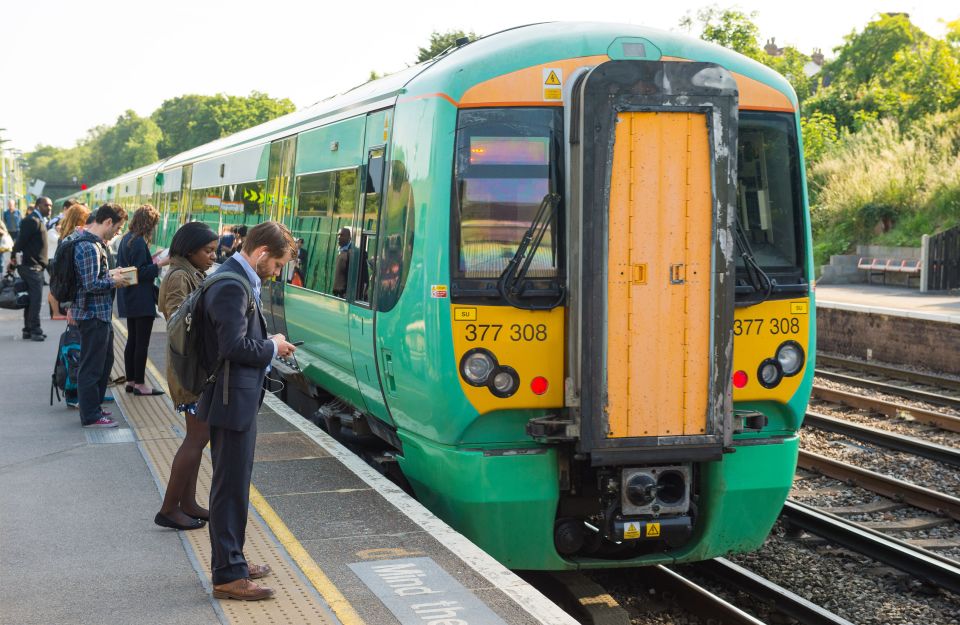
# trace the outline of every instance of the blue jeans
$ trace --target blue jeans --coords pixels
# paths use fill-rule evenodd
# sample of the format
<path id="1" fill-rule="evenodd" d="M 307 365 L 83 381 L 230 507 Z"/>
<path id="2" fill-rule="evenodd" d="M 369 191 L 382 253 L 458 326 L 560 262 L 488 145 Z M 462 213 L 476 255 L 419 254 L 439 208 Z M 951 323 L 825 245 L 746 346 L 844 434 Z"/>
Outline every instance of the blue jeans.
<path id="1" fill-rule="evenodd" d="M 77 322 L 81 335 L 81 353 L 77 380 L 80 418 L 83 425 L 90 424 L 102 418 L 101 401 L 105 394 L 114 360 L 114 334 L 112 324 L 98 319 L 90 319 Z"/>

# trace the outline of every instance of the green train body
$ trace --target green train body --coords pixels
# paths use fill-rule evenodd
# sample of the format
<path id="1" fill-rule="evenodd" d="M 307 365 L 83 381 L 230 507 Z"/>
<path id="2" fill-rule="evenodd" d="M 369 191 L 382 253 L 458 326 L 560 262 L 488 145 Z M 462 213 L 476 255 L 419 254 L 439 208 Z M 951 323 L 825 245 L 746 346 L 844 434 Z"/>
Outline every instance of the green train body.
<path id="1" fill-rule="evenodd" d="M 302 288 L 280 280 L 265 286 L 263 307 L 273 330 L 304 342 L 293 361 L 275 363 L 288 382 L 287 400 L 302 411 L 387 441 L 419 501 L 506 565 L 515 569 L 569 569 L 693 561 L 759 547 L 771 528 L 790 489 L 798 451 L 798 435 L 813 378 L 815 330 L 809 226 L 796 98 L 788 83 L 770 69 L 730 51 L 681 35 L 626 25 L 557 23 L 516 28 L 469 43 L 437 58 L 310 107 L 93 187 L 77 197 L 92 205 L 116 200 L 129 210 L 150 201 L 163 213 L 154 244 L 165 248 L 179 224 L 200 219 L 215 228 L 278 218 L 306 241 Z M 525 234 L 532 235 L 526 257 L 514 255 Z M 349 227 L 351 243 L 342 251 L 336 236 Z"/>

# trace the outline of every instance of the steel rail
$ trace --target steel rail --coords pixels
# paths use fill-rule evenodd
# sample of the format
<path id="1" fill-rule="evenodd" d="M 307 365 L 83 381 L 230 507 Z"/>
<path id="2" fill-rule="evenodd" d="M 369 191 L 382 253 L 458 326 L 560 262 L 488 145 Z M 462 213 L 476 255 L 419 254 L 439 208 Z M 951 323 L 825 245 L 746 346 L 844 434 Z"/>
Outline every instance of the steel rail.
<path id="1" fill-rule="evenodd" d="M 677 599 L 682 608 L 691 612 L 707 621 L 723 623 L 729 625 L 765 625 L 764 623 L 711 592 L 663 565 L 639 568 L 637 573 L 650 587 L 669 590 Z"/>
<path id="2" fill-rule="evenodd" d="M 897 418 L 901 412 L 912 415 L 917 421 L 935 426 L 948 431 L 960 432 L 960 417 L 914 407 L 877 398 L 872 398 L 844 391 L 828 388 L 815 384 L 812 393 L 813 397 L 826 401 L 843 404 L 855 408 L 869 410 L 883 414 L 891 418 Z"/>
<path id="3" fill-rule="evenodd" d="M 837 516 L 789 499 L 785 504 L 781 514 L 788 522 L 809 532 L 910 574 L 931 584 L 955 593 L 960 593 L 960 563 L 950 560 L 843 519 Z"/>
<path id="4" fill-rule="evenodd" d="M 817 364 L 849 369 L 926 385 L 939 388 L 960 391 L 960 380 L 947 377 L 901 369 L 894 366 L 871 362 L 865 362 L 838 356 L 819 353 L 815 356 Z"/>
<path id="5" fill-rule="evenodd" d="M 777 611 L 794 619 L 803 625 L 852 625 L 851 622 L 808 600 L 746 569 L 723 558 L 717 558 L 696 564 L 697 568 L 702 568 L 712 577 L 724 583 L 728 583 L 761 600 L 774 606 Z"/>
<path id="6" fill-rule="evenodd" d="M 917 438 L 873 428 L 854 423 L 815 412 L 808 411 L 805 416 L 804 424 L 822 430 L 844 435 L 861 441 L 923 457 L 954 466 L 960 467 L 960 449 L 928 442 Z"/>
<path id="7" fill-rule="evenodd" d="M 946 515 L 955 520 L 960 520 L 960 498 L 955 497 L 858 467 L 814 453 L 801 450 L 798 457 L 798 466 L 838 480 L 853 483 L 872 492 L 891 498 L 934 513 Z"/>
<path id="8" fill-rule="evenodd" d="M 960 399 L 928 391 L 907 388 L 896 385 L 838 373 L 815 369 L 816 376 L 829 380 L 885 393 L 932 404 L 960 410 Z"/>

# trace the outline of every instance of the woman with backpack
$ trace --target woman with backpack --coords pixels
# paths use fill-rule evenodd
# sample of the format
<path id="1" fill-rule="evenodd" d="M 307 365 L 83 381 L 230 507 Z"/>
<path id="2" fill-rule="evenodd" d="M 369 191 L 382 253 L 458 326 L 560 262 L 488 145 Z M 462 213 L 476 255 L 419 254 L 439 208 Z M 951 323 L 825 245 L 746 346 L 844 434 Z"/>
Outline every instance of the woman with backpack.
<path id="1" fill-rule="evenodd" d="M 145 383 L 145 372 L 150 338 L 157 308 L 157 298 L 154 282 L 159 275 L 161 268 L 170 262 L 168 257 L 154 262 L 149 247 L 152 236 L 159 221 L 159 213 L 151 204 L 145 204 L 136 211 L 130 221 L 128 231 L 120 241 L 117 259 L 118 267 L 135 267 L 137 271 L 137 283 L 119 292 L 117 300 L 118 316 L 127 319 L 128 334 L 124 357 L 126 383 L 125 391 L 138 396 L 162 395 L 164 391 L 153 388 Z"/>
<path id="2" fill-rule="evenodd" d="M 51 281 L 51 289 L 47 297 L 52 311 L 56 311 L 65 318 L 65 311 L 72 302 L 58 302 L 53 293 L 52 283 L 56 272 L 58 253 L 63 245 L 74 240 L 82 233 L 91 214 L 90 210 L 84 203 L 75 203 L 64 211 L 58 224 L 59 228 L 59 239 L 48 267 Z"/>
<path id="3" fill-rule="evenodd" d="M 182 530 L 201 529 L 210 514 L 196 502 L 196 482 L 204 448 L 209 440 L 209 426 L 196 418 L 196 403 L 199 398 L 189 393 L 178 384 L 168 359 L 167 368 L 167 381 L 171 397 L 179 412 L 185 416 L 186 435 L 173 460 L 170 476 L 162 506 L 154 520 L 157 525 Z M 206 271 L 210 269 L 216 260 L 218 236 L 203 222 L 190 222 L 185 224 L 174 234 L 170 249 L 170 268 L 161 283 L 159 295 L 159 308 L 168 321 L 188 296 L 202 285 Z"/>

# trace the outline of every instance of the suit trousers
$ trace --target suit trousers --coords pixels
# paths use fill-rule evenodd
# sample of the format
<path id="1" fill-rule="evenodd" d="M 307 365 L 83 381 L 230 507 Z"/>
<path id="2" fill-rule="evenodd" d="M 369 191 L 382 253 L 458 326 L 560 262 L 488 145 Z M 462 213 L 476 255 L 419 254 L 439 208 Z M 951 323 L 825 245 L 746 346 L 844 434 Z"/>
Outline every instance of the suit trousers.
<path id="1" fill-rule="evenodd" d="M 24 281 L 26 285 L 29 297 L 29 304 L 24 310 L 24 323 L 23 332 L 33 334 L 38 334 L 42 333 L 40 321 L 40 314 L 43 285 L 43 268 L 39 265 L 35 266 L 18 266 L 18 272 L 20 276 Z"/>
<path id="2" fill-rule="evenodd" d="M 210 444 L 213 469 L 209 513 L 209 530 L 212 548 L 212 581 L 214 586 L 249 577 L 248 565 L 243 554 L 249 502 L 249 496 L 256 440 L 256 421 L 250 429 L 244 432 L 214 426 L 210 426 Z"/>

